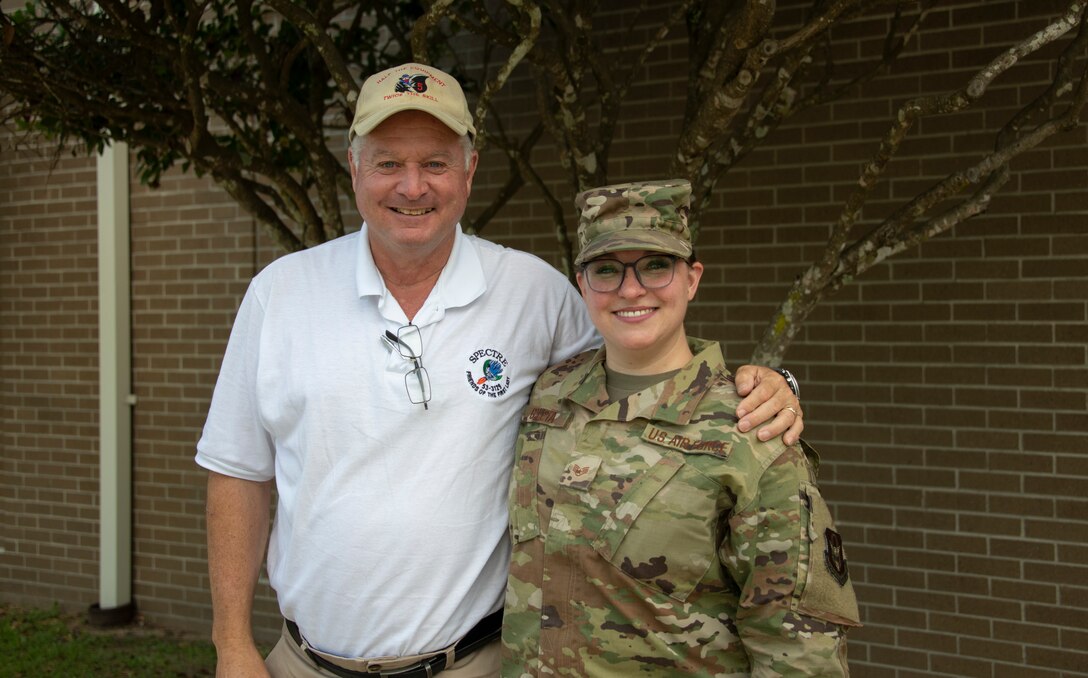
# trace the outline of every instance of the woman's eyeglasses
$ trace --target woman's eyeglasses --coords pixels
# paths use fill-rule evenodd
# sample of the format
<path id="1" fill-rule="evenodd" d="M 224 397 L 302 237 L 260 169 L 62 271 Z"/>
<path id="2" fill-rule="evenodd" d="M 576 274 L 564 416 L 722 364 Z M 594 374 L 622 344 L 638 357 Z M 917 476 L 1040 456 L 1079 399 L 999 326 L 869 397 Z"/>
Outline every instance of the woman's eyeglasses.
<path id="1" fill-rule="evenodd" d="M 427 404 L 431 398 L 431 389 L 428 374 L 422 363 L 423 346 L 419 327 L 413 324 L 409 324 L 399 328 L 395 334 L 387 329 L 380 339 L 391 349 L 397 351 L 403 357 L 411 361 L 414 368 L 405 375 L 405 385 L 410 402 L 414 404 L 423 404 L 425 409 L 429 409 Z"/>
<path id="2" fill-rule="evenodd" d="M 624 263 L 616 259 L 608 258 L 595 259 L 585 263 L 582 268 L 585 279 L 591 289 L 597 292 L 613 292 L 621 287 L 626 276 L 627 269 L 632 269 L 637 280 L 642 287 L 649 289 L 656 289 L 666 287 L 672 282 L 678 258 L 671 255 L 654 254 L 644 256 L 631 263 Z"/>

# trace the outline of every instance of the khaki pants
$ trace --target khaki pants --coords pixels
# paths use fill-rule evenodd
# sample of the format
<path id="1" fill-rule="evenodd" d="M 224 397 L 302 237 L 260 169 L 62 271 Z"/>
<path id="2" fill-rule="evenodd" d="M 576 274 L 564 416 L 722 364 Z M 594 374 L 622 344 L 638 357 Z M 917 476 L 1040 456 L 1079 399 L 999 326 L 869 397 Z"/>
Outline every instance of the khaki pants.
<path id="1" fill-rule="evenodd" d="M 265 660 L 266 667 L 273 678 L 336 678 L 335 675 L 317 666 L 294 641 L 284 627 L 281 638 Z M 438 674 L 442 678 L 498 678 L 500 671 L 500 642 L 496 640 L 465 657 L 455 658 L 455 663 Z"/>

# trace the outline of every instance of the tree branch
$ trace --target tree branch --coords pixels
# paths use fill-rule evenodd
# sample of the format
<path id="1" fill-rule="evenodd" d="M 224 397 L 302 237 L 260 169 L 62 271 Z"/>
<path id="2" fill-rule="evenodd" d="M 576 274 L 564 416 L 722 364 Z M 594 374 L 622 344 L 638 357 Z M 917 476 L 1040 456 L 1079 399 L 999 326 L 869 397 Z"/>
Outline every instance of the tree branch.
<path id="1" fill-rule="evenodd" d="M 891 130 L 885 136 L 872 160 L 866 165 L 819 259 L 797 278 L 754 351 L 752 361 L 758 364 L 776 364 L 800 329 L 801 323 L 820 300 L 878 263 L 953 228 L 957 224 L 984 211 L 997 189 L 1007 181 L 1011 160 L 1059 132 L 1077 125 L 1088 98 L 1088 69 L 1082 71 L 1065 111 L 1023 135 L 1017 133 L 1024 119 L 1043 108 L 1049 108 L 1061 94 L 1070 92 L 1072 58 L 1059 69 L 1043 103 L 1034 101 L 1023 107 L 999 133 L 997 148 L 970 167 L 950 175 L 908 203 L 846 248 L 847 237 L 859 220 L 864 202 L 916 121 L 925 116 L 960 111 L 978 101 L 992 82 L 1023 58 L 1058 39 L 1080 24 L 1081 30 L 1073 45 L 1083 49 L 1085 6 L 1078 0 L 1069 5 L 1063 15 L 1041 30 L 1009 48 L 972 77 L 962 89 L 946 95 L 912 100 L 900 108 Z M 915 223 L 932 208 L 949 200 L 968 186 L 981 182 L 983 186 L 967 199 L 919 225 Z"/>
<path id="2" fill-rule="evenodd" d="M 314 14 L 289 0 L 267 0 L 268 4 L 301 31 L 319 54 L 336 84 L 340 94 L 349 105 L 355 105 L 359 87 L 344 60 L 341 52 L 330 36 L 328 30 L 328 20 L 318 21 Z"/>
<path id="3" fill-rule="evenodd" d="M 485 125 L 490 102 L 494 95 L 504 87 L 511 74 L 535 45 L 540 32 L 541 14 L 539 7 L 515 0 L 507 0 L 513 9 L 524 5 L 523 21 L 527 23 L 523 38 L 513 50 L 494 78 L 487 83 L 477 102 L 475 112 L 477 133 L 481 137 L 485 136 Z M 480 142 L 478 138 L 476 147 L 480 148 Z"/>

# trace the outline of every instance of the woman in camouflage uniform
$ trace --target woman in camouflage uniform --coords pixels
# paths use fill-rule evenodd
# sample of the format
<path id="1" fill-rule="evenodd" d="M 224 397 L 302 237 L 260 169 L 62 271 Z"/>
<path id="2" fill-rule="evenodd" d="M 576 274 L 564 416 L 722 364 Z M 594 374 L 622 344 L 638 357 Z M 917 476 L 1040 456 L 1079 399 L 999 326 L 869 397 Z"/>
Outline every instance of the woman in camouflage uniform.
<path id="1" fill-rule="evenodd" d="M 522 418 L 510 498 L 513 551 L 502 638 L 504 676 L 846 676 L 845 628 L 858 625 L 858 613 L 842 543 L 815 481 L 816 454 L 805 445 L 786 446 L 779 437 L 766 442 L 736 430 L 738 397 L 718 344 L 686 336 L 683 324 L 687 306 L 697 290 L 704 266 L 694 260 L 687 222 L 690 186 L 682 181 L 616 185 L 579 194 L 579 287 L 606 346 L 552 367 L 540 378 Z"/>

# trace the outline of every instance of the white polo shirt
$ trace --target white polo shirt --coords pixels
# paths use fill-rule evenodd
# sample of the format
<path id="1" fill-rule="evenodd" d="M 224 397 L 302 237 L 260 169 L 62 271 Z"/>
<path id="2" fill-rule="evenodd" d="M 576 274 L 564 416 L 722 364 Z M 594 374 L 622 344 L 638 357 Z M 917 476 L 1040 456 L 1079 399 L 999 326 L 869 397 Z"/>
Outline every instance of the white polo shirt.
<path id="1" fill-rule="evenodd" d="M 394 332 L 408 321 L 373 265 L 365 225 L 358 233 L 276 260 L 253 279 L 238 312 L 196 457 L 197 464 L 219 473 L 260 482 L 275 477 L 279 501 L 269 549 L 267 570 L 284 616 L 297 622 L 304 636 L 319 650 L 350 657 L 404 656 L 439 649 L 457 640 L 481 618 L 502 606 L 509 553 L 506 496 L 519 415 L 535 381 L 544 368 L 599 343 L 576 289 L 555 269 L 536 257 L 458 232 L 450 260 L 413 323 L 419 326 L 433 396 L 427 407 L 410 403 L 404 380 L 413 364 L 379 339 L 387 329 Z"/>

